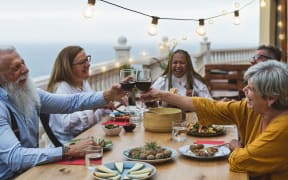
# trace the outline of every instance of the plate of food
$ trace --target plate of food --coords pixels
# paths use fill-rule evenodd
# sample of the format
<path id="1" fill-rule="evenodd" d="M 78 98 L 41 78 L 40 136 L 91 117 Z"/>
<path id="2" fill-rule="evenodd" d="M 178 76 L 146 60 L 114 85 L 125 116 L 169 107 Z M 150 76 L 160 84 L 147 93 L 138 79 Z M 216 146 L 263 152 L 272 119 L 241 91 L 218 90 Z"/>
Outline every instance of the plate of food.
<path id="1" fill-rule="evenodd" d="M 159 163 L 168 161 L 176 157 L 177 152 L 173 149 L 168 147 L 163 146 L 159 146 L 156 142 L 148 142 L 143 146 L 137 147 L 125 150 L 123 153 L 123 154 L 128 160 L 145 162 L 150 163 Z"/>
<path id="2" fill-rule="evenodd" d="M 112 147 L 113 146 L 113 142 L 110 140 L 105 139 L 98 137 L 93 137 L 95 142 L 97 145 L 101 145 L 103 148 L 103 150 L 110 150 Z M 73 139 L 68 143 L 71 145 L 76 143 L 82 139 Z"/>
<path id="3" fill-rule="evenodd" d="M 152 165 L 148 163 L 135 161 L 126 161 L 122 162 L 112 162 L 103 164 L 96 167 L 94 172 L 93 173 L 93 177 L 98 180 L 108 180 L 106 179 L 112 180 L 133 179 L 137 179 L 142 180 L 150 178 L 156 174 L 156 168 Z"/>
<path id="4" fill-rule="evenodd" d="M 203 144 L 192 144 L 190 145 L 186 145 L 179 148 L 179 152 L 183 155 L 189 157 L 200 160 L 223 159 L 226 158 L 230 155 L 231 151 L 227 146 L 227 144 L 219 145 Z"/>
<path id="5" fill-rule="evenodd" d="M 190 123 L 188 124 L 187 125 L 187 135 L 198 137 L 212 137 L 224 135 L 226 131 L 223 125 L 214 125 L 214 124 L 207 126 L 203 126 L 198 123 Z"/>

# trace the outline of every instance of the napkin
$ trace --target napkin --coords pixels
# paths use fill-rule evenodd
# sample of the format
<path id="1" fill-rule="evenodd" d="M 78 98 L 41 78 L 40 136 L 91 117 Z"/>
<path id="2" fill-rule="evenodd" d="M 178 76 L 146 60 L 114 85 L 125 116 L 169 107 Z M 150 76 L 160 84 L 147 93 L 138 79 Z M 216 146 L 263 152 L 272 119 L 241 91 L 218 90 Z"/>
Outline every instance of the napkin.
<path id="1" fill-rule="evenodd" d="M 225 143 L 225 141 L 219 140 L 196 140 L 195 143 L 198 144 L 209 144 L 216 145 L 220 145 Z"/>
<path id="2" fill-rule="evenodd" d="M 102 125 L 115 124 L 121 126 L 123 126 L 129 124 L 129 122 L 122 122 L 110 120 L 108 121 L 107 121 L 103 123 L 102 124 Z"/>
<path id="3" fill-rule="evenodd" d="M 70 165 L 85 165 L 85 159 L 83 158 L 78 158 L 74 159 L 65 159 L 57 162 L 57 164 Z M 94 163 L 92 164 L 102 164 L 102 159 L 97 159 L 99 160 L 94 160 Z"/>

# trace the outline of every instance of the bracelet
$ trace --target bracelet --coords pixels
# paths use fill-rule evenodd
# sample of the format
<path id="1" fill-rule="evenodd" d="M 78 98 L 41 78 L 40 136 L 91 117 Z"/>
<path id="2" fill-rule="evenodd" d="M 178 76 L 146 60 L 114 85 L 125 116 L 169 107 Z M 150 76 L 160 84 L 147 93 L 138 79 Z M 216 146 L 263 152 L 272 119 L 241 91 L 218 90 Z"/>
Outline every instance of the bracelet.
<path id="1" fill-rule="evenodd" d="M 62 156 L 64 157 L 68 157 L 68 153 L 70 149 L 70 146 L 68 145 L 63 145 L 62 148 Z"/>

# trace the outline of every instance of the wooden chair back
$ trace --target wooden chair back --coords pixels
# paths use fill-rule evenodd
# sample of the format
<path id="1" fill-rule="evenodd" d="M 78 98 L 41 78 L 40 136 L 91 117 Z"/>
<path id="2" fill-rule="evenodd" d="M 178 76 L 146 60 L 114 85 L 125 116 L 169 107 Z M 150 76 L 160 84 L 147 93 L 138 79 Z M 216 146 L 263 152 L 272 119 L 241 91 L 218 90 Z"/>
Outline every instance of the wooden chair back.
<path id="1" fill-rule="evenodd" d="M 205 79 L 213 97 L 216 98 L 221 98 L 225 97 L 237 99 L 241 99 L 244 95 L 242 91 L 245 85 L 243 81 L 243 76 L 245 72 L 251 65 L 249 64 L 206 64 L 205 67 L 205 74 L 204 79 Z M 223 95 L 218 96 L 216 92 L 219 94 L 219 91 L 222 91 L 224 95 Z M 229 97 L 230 95 L 229 94 L 234 94 L 230 91 L 232 91 L 236 92 L 235 95 L 231 95 L 234 97 Z M 225 95 L 225 92 L 227 92 L 227 95 Z"/>

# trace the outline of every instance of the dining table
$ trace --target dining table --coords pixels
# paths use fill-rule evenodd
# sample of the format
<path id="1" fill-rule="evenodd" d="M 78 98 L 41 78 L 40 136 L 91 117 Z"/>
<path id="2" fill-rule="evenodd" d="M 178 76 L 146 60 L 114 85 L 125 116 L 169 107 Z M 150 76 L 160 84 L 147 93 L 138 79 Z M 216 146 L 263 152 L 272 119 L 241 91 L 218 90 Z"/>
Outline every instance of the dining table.
<path id="1" fill-rule="evenodd" d="M 248 180 L 249 178 L 248 173 L 243 173 L 233 172 L 229 170 L 228 158 L 212 159 L 207 160 L 203 159 L 196 159 L 184 156 L 179 152 L 179 148 L 193 143 L 198 140 L 206 141 L 222 141 L 226 143 L 233 139 L 238 139 L 237 127 L 233 126 L 225 126 L 225 134 L 220 136 L 212 137 L 203 137 L 187 136 L 186 140 L 182 142 L 173 141 L 171 133 L 163 133 L 153 132 L 145 130 L 142 122 L 140 126 L 135 128 L 133 132 L 125 132 L 123 128 L 119 135 L 115 136 L 106 136 L 102 128 L 103 121 L 107 121 L 107 118 L 104 118 L 101 123 L 97 124 L 80 134 L 77 138 L 85 138 L 91 136 L 104 138 L 106 140 L 111 140 L 113 145 L 110 149 L 104 151 L 102 162 L 102 164 L 114 162 L 123 162 L 129 160 L 123 154 L 124 151 L 131 148 L 143 146 L 146 142 L 155 142 L 159 145 L 171 148 L 176 151 L 176 156 L 168 161 L 155 163 L 151 164 L 156 168 L 156 173 L 149 179 L 156 180 Z M 56 162 L 52 163 L 36 166 L 26 171 L 16 178 L 18 180 L 59 180 L 83 180 L 91 180 L 95 179 L 91 171 L 86 168 L 85 164 L 79 165 L 60 164 Z"/>

